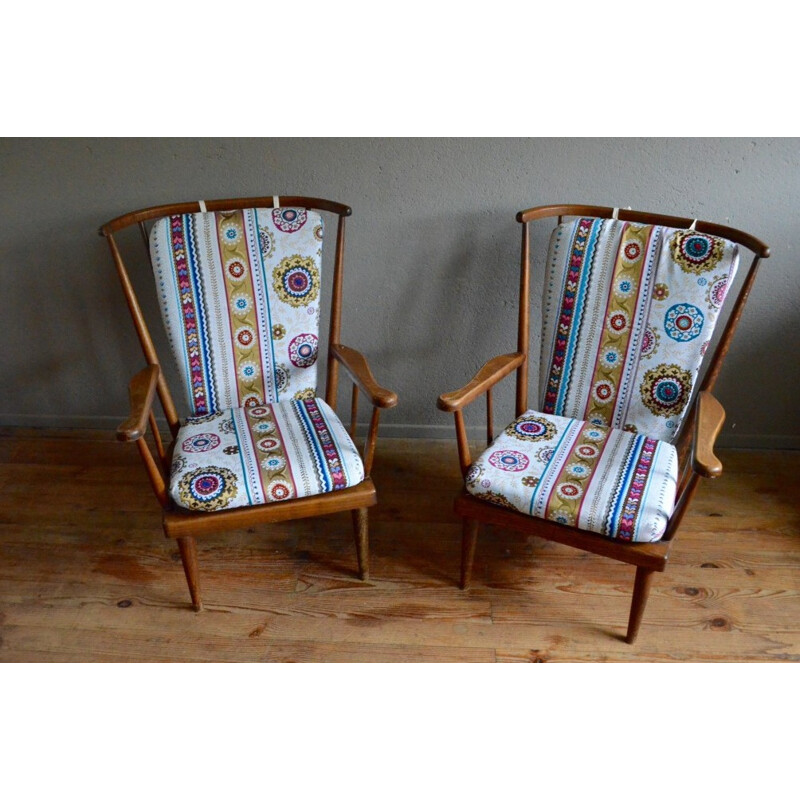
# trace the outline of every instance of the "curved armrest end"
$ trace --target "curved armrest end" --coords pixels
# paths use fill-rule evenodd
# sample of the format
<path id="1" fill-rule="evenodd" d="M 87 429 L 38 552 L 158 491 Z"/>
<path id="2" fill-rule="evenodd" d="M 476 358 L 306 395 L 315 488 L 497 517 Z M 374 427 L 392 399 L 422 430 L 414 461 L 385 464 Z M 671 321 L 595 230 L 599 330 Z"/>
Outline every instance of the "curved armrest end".
<path id="1" fill-rule="evenodd" d="M 146 431 L 160 372 L 158 365 L 150 364 L 130 379 L 129 390 L 131 412 L 129 417 L 117 428 L 116 437 L 119 441 L 129 442 L 135 441 L 143 436 Z"/>
<path id="2" fill-rule="evenodd" d="M 696 419 L 692 451 L 692 470 L 703 477 L 716 478 L 722 474 L 723 468 L 722 464 L 714 453 L 714 446 L 725 420 L 725 413 L 724 409 L 717 399 L 709 392 L 703 390 L 698 397 Z"/>
<path id="3" fill-rule="evenodd" d="M 373 406 L 380 408 L 390 408 L 397 405 L 398 398 L 396 393 L 379 385 L 372 374 L 366 359 L 364 355 L 355 349 L 339 344 L 331 344 L 330 353 L 343 365 L 354 382 L 369 398 Z"/>
<path id="4" fill-rule="evenodd" d="M 525 353 L 511 353 L 497 356 L 484 364 L 468 384 L 458 390 L 441 394 L 437 401 L 437 407 L 441 410 L 452 413 L 460 410 L 489 389 L 507 375 L 524 363 L 526 357 Z"/>

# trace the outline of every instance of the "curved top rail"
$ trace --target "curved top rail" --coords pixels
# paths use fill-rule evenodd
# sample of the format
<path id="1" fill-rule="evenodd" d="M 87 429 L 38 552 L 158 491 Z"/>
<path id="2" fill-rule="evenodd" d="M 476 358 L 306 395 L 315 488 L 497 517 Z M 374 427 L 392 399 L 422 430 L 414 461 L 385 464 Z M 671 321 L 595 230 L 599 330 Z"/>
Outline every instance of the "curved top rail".
<path id="1" fill-rule="evenodd" d="M 612 207 L 572 204 L 564 204 L 533 207 L 519 212 L 516 217 L 517 221 L 522 223 L 554 216 L 586 216 L 611 218 L 614 211 Z M 721 237 L 745 246 L 761 258 L 769 257 L 770 251 L 767 245 L 752 235 L 737 229 L 715 223 L 698 220 L 695 229 L 701 232 Z M 664 225 L 679 228 L 687 228 L 695 221 L 691 218 L 686 218 L 619 208 L 617 216 L 620 220 L 649 224 Z"/>
<path id="2" fill-rule="evenodd" d="M 127 213 L 111 220 L 100 227 L 99 234 L 105 236 L 135 224 L 149 220 L 177 214 L 195 213 L 201 210 L 199 200 L 181 203 L 154 206 Z M 296 196 L 286 196 L 280 195 L 281 207 L 299 207 L 326 211 L 345 217 L 352 215 L 352 208 L 343 204 L 319 198 Z M 274 208 L 273 196 L 255 197 L 212 200 L 204 200 L 207 211 L 218 211 L 251 208 Z"/>

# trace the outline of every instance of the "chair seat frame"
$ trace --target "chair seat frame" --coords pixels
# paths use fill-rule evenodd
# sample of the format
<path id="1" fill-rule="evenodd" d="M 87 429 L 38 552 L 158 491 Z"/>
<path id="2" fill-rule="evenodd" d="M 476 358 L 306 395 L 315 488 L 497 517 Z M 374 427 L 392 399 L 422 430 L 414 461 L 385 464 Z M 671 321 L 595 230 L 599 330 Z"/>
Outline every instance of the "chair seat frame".
<path id="1" fill-rule="evenodd" d="M 205 201 L 204 207 L 197 201 L 148 207 L 115 218 L 104 224 L 98 232 L 107 240 L 147 365 L 132 378 L 129 385 L 130 415 L 118 428 L 116 436 L 119 441 L 136 443 L 155 494 L 162 508 L 162 524 L 165 535 L 177 541 L 193 607 L 197 612 L 203 608 L 198 573 L 196 537 L 254 525 L 282 522 L 350 510 L 352 515 L 359 576 L 362 581 L 369 580 L 368 511 L 377 501 L 375 486 L 370 476 L 377 439 L 380 411 L 397 405 L 397 394 L 377 384 L 364 355 L 340 342 L 341 327 L 345 220 L 353 213 L 349 206 L 323 199 L 300 196 L 266 196 Z M 363 393 L 372 405 L 372 415 L 363 448 L 364 481 L 350 488 L 314 496 L 216 512 L 197 512 L 176 507 L 168 493 L 170 467 L 180 421 L 143 313 L 115 237 L 118 232 L 137 225 L 149 254 L 148 224 L 162 217 L 206 211 L 225 211 L 252 208 L 276 208 L 276 198 L 281 207 L 295 207 L 327 212 L 336 216 L 336 229 L 325 401 L 336 411 L 340 365 L 352 382 L 351 419 L 350 433 L 355 439 L 359 393 Z M 163 441 L 152 409 L 157 395 L 172 438 L 168 444 Z"/>
<path id="2" fill-rule="evenodd" d="M 454 511 L 463 520 L 460 588 L 469 587 L 480 524 L 495 525 L 505 529 L 554 541 L 635 566 L 636 573 L 625 641 L 632 645 L 638 635 L 654 574 L 665 570 L 674 538 L 698 485 L 699 477 L 716 478 L 722 474 L 722 464 L 714 453 L 714 445 L 726 419 L 724 409 L 711 392 L 756 276 L 760 260 L 769 257 L 769 248 L 750 234 L 719 224 L 659 214 L 591 205 L 562 204 L 533 207 L 519 212 L 516 217 L 522 228 L 517 352 L 496 356 L 484 364 L 469 383 L 460 389 L 440 395 L 437 402 L 439 408 L 454 415 L 460 468 L 464 476 L 472 462 L 463 413 L 465 408 L 483 394 L 486 398 L 486 441 L 488 447 L 493 439 L 492 388 L 510 373 L 516 372 L 516 418 L 528 410 L 528 354 L 530 331 L 530 225 L 536 221 L 557 217 L 559 225 L 565 217 L 596 217 L 685 229 L 693 225 L 698 232 L 725 238 L 747 248 L 754 255 L 741 283 L 731 311 L 714 351 L 708 354 L 703 378 L 693 396 L 676 444 L 679 463 L 679 478 L 675 507 L 661 541 L 650 543 L 622 542 L 573 527 L 533 517 L 480 500 L 464 490 L 455 500 Z"/>

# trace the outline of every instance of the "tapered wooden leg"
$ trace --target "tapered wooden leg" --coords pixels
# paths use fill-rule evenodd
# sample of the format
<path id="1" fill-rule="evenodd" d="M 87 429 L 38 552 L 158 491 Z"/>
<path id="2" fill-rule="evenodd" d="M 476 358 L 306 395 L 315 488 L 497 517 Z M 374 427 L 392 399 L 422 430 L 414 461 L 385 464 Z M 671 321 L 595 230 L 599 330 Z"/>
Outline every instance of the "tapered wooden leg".
<path id="1" fill-rule="evenodd" d="M 365 581 L 369 579 L 369 556 L 368 533 L 368 510 L 365 508 L 355 510 L 351 512 L 353 520 L 354 532 L 357 554 L 359 575 L 360 579 Z"/>
<path id="2" fill-rule="evenodd" d="M 196 547 L 196 543 L 194 537 L 189 536 L 177 538 L 184 570 L 191 596 L 194 609 L 196 611 L 202 610 L 202 601 L 200 597 L 198 581 L 198 573 Z"/>
<path id="3" fill-rule="evenodd" d="M 461 574 L 460 588 L 465 589 L 469 586 L 474 559 L 479 524 L 476 520 L 464 518 L 462 532 L 462 551 Z"/>
<path id="4" fill-rule="evenodd" d="M 626 640 L 627 644 L 632 644 L 636 639 L 642 619 L 647 601 L 654 571 L 640 566 L 641 567 L 637 567 Z"/>

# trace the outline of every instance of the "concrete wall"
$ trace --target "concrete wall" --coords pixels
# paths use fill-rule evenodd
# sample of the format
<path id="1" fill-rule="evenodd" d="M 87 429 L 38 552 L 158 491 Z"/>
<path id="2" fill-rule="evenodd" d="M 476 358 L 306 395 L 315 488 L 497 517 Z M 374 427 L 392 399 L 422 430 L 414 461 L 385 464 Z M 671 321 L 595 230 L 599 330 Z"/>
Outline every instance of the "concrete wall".
<path id="1" fill-rule="evenodd" d="M 728 411 L 724 443 L 737 446 L 799 447 L 800 427 L 793 390 L 800 384 L 799 272 L 796 261 L 800 248 L 800 139 L 591 139 L 7 139 L 0 142 L 2 228 L 0 242 L 2 348 L 0 352 L 0 425 L 115 426 L 127 413 L 126 380 L 143 364 L 106 244 L 95 231 L 111 217 L 139 207 L 180 200 L 263 194 L 304 194 L 342 201 L 355 209 L 348 226 L 343 339 L 367 354 L 381 383 L 400 392 L 400 406 L 384 415 L 383 436 L 452 436 L 452 419 L 435 408 L 437 394 L 461 386 L 488 357 L 515 349 L 515 308 L 520 230 L 513 217 L 520 208 L 555 202 L 584 202 L 631 207 L 728 223 L 756 235 L 772 247 L 772 257 L 764 263 L 716 391 Z M 498 422 L 511 418 L 513 388 L 510 380 L 498 397 Z M 149 313 L 156 310 L 145 262 L 138 282 Z M 482 403 L 468 422 L 481 423 Z"/>

